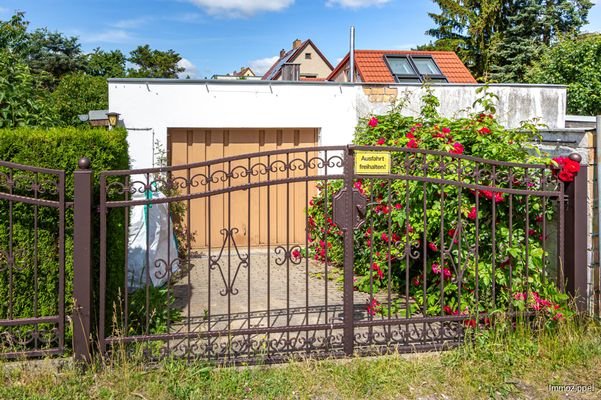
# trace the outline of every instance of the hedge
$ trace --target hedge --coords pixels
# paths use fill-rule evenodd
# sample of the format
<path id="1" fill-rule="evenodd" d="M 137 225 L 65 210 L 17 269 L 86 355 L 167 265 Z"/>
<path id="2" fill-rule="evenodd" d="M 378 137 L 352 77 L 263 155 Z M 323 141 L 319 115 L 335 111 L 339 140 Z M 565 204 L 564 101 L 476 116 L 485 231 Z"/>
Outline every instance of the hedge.
<path id="1" fill-rule="evenodd" d="M 4 268 L 7 264 L 0 254 L 0 298 L 4 299 L 0 304 L 0 318 L 21 318 L 57 315 L 58 299 L 58 244 L 59 224 L 58 211 L 47 207 L 36 207 L 22 203 L 13 203 L 12 214 L 13 233 L 12 244 L 19 270 Z M 95 128 L 64 128 L 43 129 L 25 128 L 0 130 L 0 159 L 25 165 L 66 170 L 66 202 L 73 202 L 73 173 L 80 157 L 89 157 L 94 171 L 94 192 L 97 200 L 99 192 L 98 172 L 106 170 L 129 168 L 128 148 L 125 130 L 117 129 L 111 131 Z M 123 281 L 123 266 L 125 262 L 124 213 L 112 213 L 108 219 L 108 232 L 113 239 L 107 255 L 108 280 L 116 286 L 108 289 L 108 293 L 118 293 L 118 284 Z M 73 272 L 73 211 L 69 207 L 66 212 L 65 232 L 65 303 L 67 316 L 71 313 Z M 0 200 L 0 250 L 7 251 L 9 244 L 9 201 Z M 97 213 L 94 218 L 95 246 L 94 258 L 98 259 L 98 229 L 99 219 Z M 31 198 L 35 194 L 23 186 L 12 189 Z M 12 171 L 26 181 L 31 182 L 35 175 L 31 173 L 19 173 Z M 10 290 L 9 279 L 13 279 L 12 292 L 12 313 L 9 309 Z M 40 197 L 58 199 L 51 193 L 41 193 Z M 38 175 L 39 182 L 47 180 L 52 176 Z M 38 215 L 37 238 L 34 225 L 36 211 Z M 36 283 L 38 296 L 34 305 L 34 293 Z M 7 174 L 8 168 L 0 168 L 0 172 Z M 0 174 L 0 185 L 5 184 Z M 37 254 L 34 253 L 36 239 L 37 243 Z M 1 191 L 7 191 L 5 186 Z M 34 266 L 37 262 L 37 272 Z"/>

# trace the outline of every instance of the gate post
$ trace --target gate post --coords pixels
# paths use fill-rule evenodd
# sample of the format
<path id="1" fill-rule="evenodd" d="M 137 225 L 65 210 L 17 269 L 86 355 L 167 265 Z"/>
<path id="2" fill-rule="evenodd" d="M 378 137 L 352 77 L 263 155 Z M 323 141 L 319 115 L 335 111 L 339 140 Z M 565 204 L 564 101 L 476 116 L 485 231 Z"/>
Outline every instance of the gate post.
<path id="1" fill-rule="evenodd" d="M 346 192 L 346 197 L 344 219 L 344 287 L 344 328 L 343 333 L 344 341 L 343 345 L 346 356 L 352 356 L 354 352 L 354 323 L 353 319 L 354 297 L 353 271 L 354 263 L 354 222 L 353 217 L 355 213 L 353 209 L 354 198 L 353 194 L 354 184 L 353 180 L 354 170 L 354 155 L 350 145 L 345 149 L 344 168 L 344 189 Z"/>
<path id="2" fill-rule="evenodd" d="M 73 294 L 74 298 L 73 325 L 73 348 L 75 361 L 87 363 L 91 362 L 91 336 L 92 314 L 92 231 L 93 181 L 93 172 L 90 168 L 90 160 L 84 157 L 79 160 L 77 169 L 74 173 L 74 232 L 73 265 L 74 271 Z"/>
<path id="3" fill-rule="evenodd" d="M 587 197 L 588 189 L 587 185 L 588 171 L 588 166 L 581 165 L 581 169 L 575 177 L 573 182 L 566 184 L 566 188 L 567 204 L 565 210 L 565 261 L 564 272 L 565 286 L 568 292 L 574 299 L 578 311 L 583 312 L 587 312 L 588 300 L 588 284 L 587 237 L 588 228 L 587 223 Z M 581 162 L 582 158 L 578 153 L 573 153 L 568 157 L 574 161 Z"/>

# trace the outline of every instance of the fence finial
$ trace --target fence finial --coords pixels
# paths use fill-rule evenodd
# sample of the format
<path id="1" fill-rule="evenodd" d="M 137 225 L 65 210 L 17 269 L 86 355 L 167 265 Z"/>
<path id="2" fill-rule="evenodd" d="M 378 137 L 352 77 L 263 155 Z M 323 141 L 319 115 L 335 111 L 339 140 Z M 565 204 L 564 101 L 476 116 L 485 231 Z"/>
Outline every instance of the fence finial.
<path id="1" fill-rule="evenodd" d="M 79 169 L 85 170 L 90 169 L 91 163 L 91 162 L 87 157 L 83 157 L 79 159 L 78 164 Z"/>
<path id="2" fill-rule="evenodd" d="M 567 157 L 573 161 L 580 163 L 581 163 L 582 159 L 582 157 L 579 153 L 573 152 L 575 153 L 572 153 Z"/>

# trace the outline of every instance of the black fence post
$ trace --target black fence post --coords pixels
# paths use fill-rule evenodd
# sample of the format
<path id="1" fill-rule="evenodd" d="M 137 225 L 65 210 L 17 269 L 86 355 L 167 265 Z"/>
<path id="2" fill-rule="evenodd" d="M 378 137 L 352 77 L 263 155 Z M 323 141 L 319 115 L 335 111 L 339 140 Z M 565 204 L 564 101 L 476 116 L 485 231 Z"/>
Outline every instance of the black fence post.
<path id="1" fill-rule="evenodd" d="M 583 312 L 587 312 L 588 294 L 587 230 L 587 196 L 588 190 L 587 186 L 588 166 L 581 165 L 579 173 L 575 176 L 574 181 L 566 185 L 567 206 L 565 210 L 565 264 L 564 268 L 565 286 L 568 293 L 573 297 L 578 311 Z M 568 157 L 574 161 L 581 162 L 582 158 L 578 153 L 573 153 Z"/>
<path id="2" fill-rule="evenodd" d="M 90 159 L 83 158 L 78 161 L 78 169 L 74 173 L 74 247 L 73 252 L 74 274 L 73 291 L 74 301 L 73 324 L 73 348 L 75 361 L 87 363 L 91 361 L 92 290 L 92 218 L 93 196 L 93 172 L 90 168 Z"/>

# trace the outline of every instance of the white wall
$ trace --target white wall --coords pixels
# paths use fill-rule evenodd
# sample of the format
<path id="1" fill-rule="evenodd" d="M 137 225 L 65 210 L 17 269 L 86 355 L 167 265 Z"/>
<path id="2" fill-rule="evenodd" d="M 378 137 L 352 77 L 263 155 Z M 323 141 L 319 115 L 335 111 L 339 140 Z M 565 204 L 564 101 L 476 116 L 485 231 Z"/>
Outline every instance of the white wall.
<path id="1" fill-rule="evenodd" d="M 374 113 L 384 113 L 390 106 L 386 103 L 371 103 L 361 84 L 311 83 L 276 82 L 115 79 L 109 81 L 109 110 L 120 113 L 123 124 L 129 131 L 128 139 L 133 168 L 146 168 L 153 165 L 153 136 L 166 147 L 167 128 L 298 128 L 307 127 L 320 129 L 320 145 L 343 145 L 351 142 L 358 118 Z M 559 86 L 498 85 L 490 88 L 499 95 L 498 111 L 501 119 L 509 126 L 518 126 L 520 121 L 537 116 L 551 128 L 564 127 L 566 88 Z M 478 96 L 476 92 L 478 85 L 441 85 L 433 88 L 441 103 L 440 111 L 442 115 L 452 116 L 471 105 Z M 421 87 L 413 85 L 384 85 L 398 88 L 398 98 L 408 96 L 410 101 L 406 109 L 407 114 L 414 114 L 419 111 Z"/>

